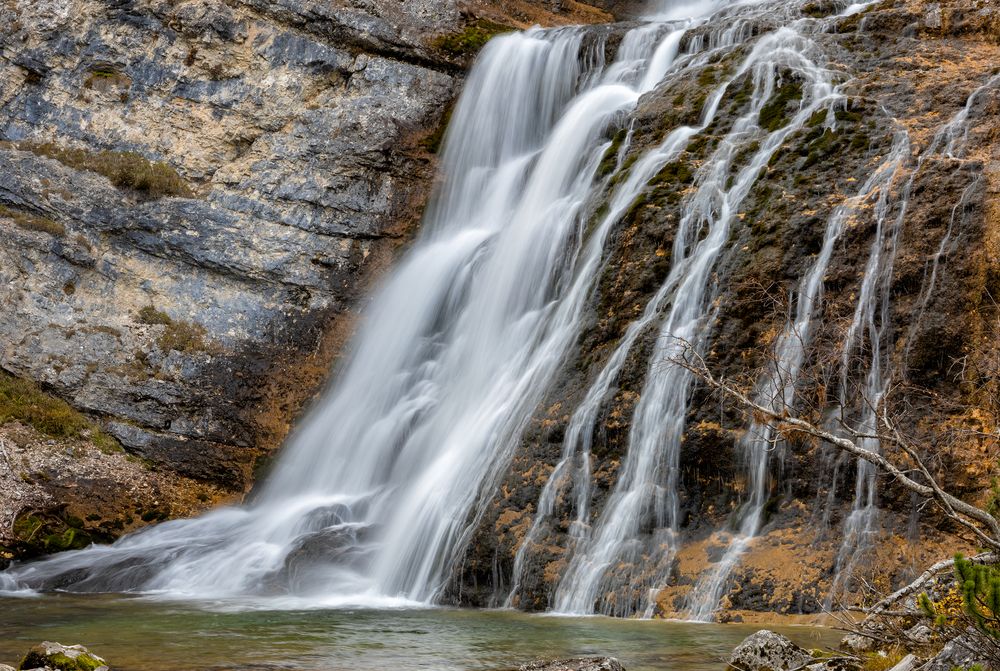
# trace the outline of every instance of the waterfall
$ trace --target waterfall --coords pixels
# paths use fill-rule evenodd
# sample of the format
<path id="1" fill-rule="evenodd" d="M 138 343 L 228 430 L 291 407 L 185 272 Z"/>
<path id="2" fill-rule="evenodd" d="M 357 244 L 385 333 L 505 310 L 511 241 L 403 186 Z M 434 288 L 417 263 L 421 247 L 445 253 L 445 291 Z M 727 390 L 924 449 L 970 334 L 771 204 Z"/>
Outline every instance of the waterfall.
<path id="1" fill-rule="evenodd" d="M 251 505 L 214 511 L 197 519 L 168 522 L 121 539 L 111 546 L 90 548 L 11 568 L 4 580 L 7 585 L 87 591 L 147 591 L 202 598 L 285 595 L 298 604 L 431 603 L 439 594 L 467 542 L 481 509 L 509 462 L 521 431 L 578 333 L 586 299 L 593 289 L 614 215 L 587 229 L 591 195 L 599 164 L 628 113 L 671 67 L 685 23 L 656 22 L 639 26 L 624 40 L 614 63 L 605 65 L 606 43 L 583 28 L 527 31 L 494 39 L 483 51 L 467 82 L 446 137 L 441 184 L 425 216 L 420 239 L 375 298 L 346 365 L 327 394 L 291 439 L 277 466 Z"/>
<path id="2" fill-rule="evenodd" d="M 563 493 L 572 490 L 564 569 L 550 596 L 551 609 L 564 613 L 650 616 L 675 564 L 681 527 L 681 449 L 695 379 L 672 359 L 709 351 L 723 259 L 736 243 L 734 233 L 754 185 L 783 146 L 819 116 L 831 131 L 845 98 L 841 73 L 828 69 L 815 35 L 871 3 L 838 2 L 841 13 L 822 19 L 804 17 L 790 0 L 663 0 L 616 41 L 608 30 L 574 27 L 509 34 L 490 41 L 469 75 L 446 135 L 439 180 L 415 244 L 375 295 L 347 358 L 332 385 L 293 436 L 251 503 L 145 529 L 113 543 L 14 566 L 0 576 L 0 590 L 136 591 L 186 598 L 267 601 L 287 606 L 426 605 L 439 600 L 513 458 L 525 428 L 574 350 L 608 259 L 608 239 L 667 166 L 709 131 L 719 134 L 682 195 L 667 276 L 628 326 L 572 411 L 555 466 L 542 487 L 528 531 L 516 551 L 506 606 L 517 606 L 530 562 L 555 524 Z M 794 407 L 831 258 L 851 217 L 871 206 L 877 224 L 855 310 L 841 353 L 840 406 L 856 431 L 873 435 L 888 383 L 889 291 L 897 245 L 913 181 L 926 156 L 961 156 L 967 142 L 969 109 L 983 86 L 936 136 L 893 201 L 893 191 L 912 158 L 909 137 L 903 131 L 859 190 L 829 214 L 820 251 L 797 282 L 786 324 L 771 345 L 772 364 L 757 377 L 753 398 L 776 411 Z M 737 563 L 764 526 L 764 513 L 783 454 L 782 438 L 772 426 L 751 421 L 736 447 L 744 459 L 745 495 L 725 555 L 694 586 L 685 605 L 690 619 L 710 620 Z M 592 438 L 630 356 L 649 333 L 656 334 L 614 483 L 598 511 L 594 505 Z M 706 90 L 697 122 L 675 126 L 645 150 L 630 119 L 644 95 L 685 78 L 696 78 L 711 65 L 724 74 Z M 878 522 L 874 468 L 858 463 L 852 512 L 845 522 L 834 593 L 847 583 Z M 765 106 L 791 84 L 801 93 L 775 126 L 761 121 Z M 747 96 L 723 132 L 720 110 L 743 82 Z M 926 306 L 951 234 L 950 225 L 932 265 L 920 309 Z M 848 410 L 852 383 L 868 403 Z"/>
<path id="3" fill-rule="evenodd" d="M 820 252 L 798 287 L 795 314 L 786 323 L 773 348 L 772 360 L 759 380 L 754 391 L 754 402 L 778 413 L 794 408 L 796 387 L 812 332 L 812 321 L 822 294 L 823 280 L 833 255 L 834 248 L 851 216 L 855 214 L 874 196 L 884 199 L 908 152 L 905 134 L 898 134 L 889 154 L 867 180 L 857 195 L 835 209 L 828 219 Z M 769 473 L 772 458 L 780 462 L 783 439 L 772 425 L 752 421 L 740 444 L 746 461 L 749 499 L 745 502 L 739 531 L 716 566 L 696 584 L 688 598 L 687 613 L 691 620 L 710 621 L 718 607 L 728 578 L 751 541 L 761 530 L 766 503 L 771 491 Z"/>
<path id="4" fill-rule="evenodd" d="M 891 381 L 888 371 L 890 355 L 883 348 L 890 343 L 890 287 L 900 234 L 904 223 L 915 180 L 926 160 L 932 157 L 956 158 L 964 153 L 971 107 L 982 93 L 1000 84 L 1000 75 L 995 75 L 970 95 L 964 107 L 938 130 L 927 147 L 918 157 L 899 193 L 896 216 L 886 225 L 891 205 L 887 196 L 876 205 L 876 231 L 865 270 L 854 315 L 841 352 L 840 406 L 846 411 L 850 408 L 848 393 L 851 375 L 855 367 L 852 358 L 866 339 L 870 351 L 866 373 L 858 394 L 861 406 L 854 428 L 864 449 L 877 452 L 882 450 L 877 436 L 880 428 L 879 415 Z M 850 591 L 850 581 L 872 547 L 878 531 L 879 515 L 877 491 L 877 470 L 868 461 L 857 459 L 855 492 L 851 511 L 844 522 L 843 539 L 836 559 L 833 585 L 826 601 L 828 608 Z M 925 307 L 936 280 L 937 264 L 948 241 L 956 210 L 953 209 L 951 222 L 932 265 L 931 278 L 920 300 L 920 312 Z M 967 189 L 959 200 L 959 207 L 966 198 Z"/>
<path id="5" fill-rule="evenodd" d="M 643 389 L 633 417 L 628 446 L 615 486 L 598 520 L 575 549 L 554 595 L 555 610 L 572 613 L 603 612 L 612 616 L 651 611 L 656 587 L 665 580 L 674 554 L 679 515 L 678 480 L 681 441 L 688 408 L 691 374 L 683 367 L 669 364 L 672 358 L 681 356 L 689 345 L 700 351 L 707 341 L 712 271 L 728 240 L 730 225 L 761 171 L 788 136 L 800 129 L 815 112 L 843 97 L 834 89 L 831 73 L 814 62 L 816 46 L 798 30 L 786 26 L 760 39 L 734 75 L 710 96 L 699 132 L 712 122 L 720 99 L 737 78 L 751 72 L 754 88 L 748 111 L 737 120 L 718 148 L 698 171 L 695 192 L 684 201 L 673 253 L 673 266 L 665 283 L 650 303 L 642 319 L 632 325 L 570 424 L 566 440 L 579 441 L 581 423 L 589 432 L 596 413 L 596 404 L 605 396 L 637 334 L 668 298 L 670 305 L 662 319 Z M 774 93 L 783 70 L 802 80 L 803 99 L 796 114 L 781 128 L 768 133 L 757 125 L 761 109 Z M 745 165 L 738 165 L 735 180 L 728 179 L 740 150 L 755 143 L 756 148 Z M 585 475 L 588 445 L 584 441 L 582 457 Z M 642 570 L 621 569 L 643 563 Z"/>

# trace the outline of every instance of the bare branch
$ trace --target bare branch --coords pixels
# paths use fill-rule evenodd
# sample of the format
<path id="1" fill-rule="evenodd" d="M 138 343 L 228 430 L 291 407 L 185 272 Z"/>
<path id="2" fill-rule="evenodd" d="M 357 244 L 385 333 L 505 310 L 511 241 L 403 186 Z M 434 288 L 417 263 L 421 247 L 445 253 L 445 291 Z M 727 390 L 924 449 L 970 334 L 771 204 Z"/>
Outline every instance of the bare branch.
<path id="1" fill-rule="evenodd" d="M 790 415 L 787 408 L 776 409 L 762 405 L 754 400 L 745 392 L 723 378 L 717 378 L 709 369 L 703 357 L 686 341 L 678 339 L 682 345 L 682 355 L 672 358 L 671 363 L 685 368 L 711 388 L 721 393 L 741 406 L 757 420 L 774 424 L 779 431 L 793 429 L 821 440 L 844 452 L 869 462 L 891 476 L 904 487 L 924 497 L 936 500 L 950 518 L 975 531 L 977 536 L 990 548 L 1000 551 L 1000 522 L 987 511 L 967 503 L 944 491 L 937 483 L 923 464 L 916 452 L 889 423 L 891 441 L 898 444 L 916 464 L 921 473 L 932 484 L 923 484 L 910 477 L 905 471 L 884 455 L 866 448 L 851 439 L 833 433 L 803 419 Z M 987 533 L 974 523 L 986 528 Z"/>

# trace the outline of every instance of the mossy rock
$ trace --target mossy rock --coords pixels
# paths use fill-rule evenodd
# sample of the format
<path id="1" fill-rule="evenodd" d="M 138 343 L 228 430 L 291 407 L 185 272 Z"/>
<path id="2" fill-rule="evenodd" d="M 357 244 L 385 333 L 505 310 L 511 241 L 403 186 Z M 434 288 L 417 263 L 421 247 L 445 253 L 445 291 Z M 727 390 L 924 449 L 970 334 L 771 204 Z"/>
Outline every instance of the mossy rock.
<path id="1" fill-rule="evenodd" d="M 484 19 L 478 19 L 464 28 L 460 31 L 439 36 L 432 41 L 431 46 L 454 57 L 468 57 L 476 55 L 494 36 L 514 31 L 512 27 Z"/>
<path id="2" fill-rule="evenodd" d="M 779 86 L 770 99 L 761 109 L 759 116 L 759 125 L 770 132 L 774 132 L 786 125 L 790 120 L 792 109 L 797 109 L 803 96 L 802 83 L 794 79 L 785 81 Z"/>
<path id="3" fill-rule="evenodd" d="M 24 557 L 31 557 L 85 548 L 96 542 L 111 540 L 99 530 L 84 528 L 85 522 L 71 515 L 58 514 L 28 513 L 18 517 L 13 524 L 13 534 L 16 540 L 18 555 Z"/>
<path id="4" fill-rule="evenodd" d="M 46 641 L 30 649 L 19 665 L 19 669 L 25 671 L 29 669 L 43 668 L 56 669 L 60 671 L 100 671 L 109 669 L 105 660 L 91 652 L 81 645 L 75 645 L 65 646 L 58 643 Z"/>

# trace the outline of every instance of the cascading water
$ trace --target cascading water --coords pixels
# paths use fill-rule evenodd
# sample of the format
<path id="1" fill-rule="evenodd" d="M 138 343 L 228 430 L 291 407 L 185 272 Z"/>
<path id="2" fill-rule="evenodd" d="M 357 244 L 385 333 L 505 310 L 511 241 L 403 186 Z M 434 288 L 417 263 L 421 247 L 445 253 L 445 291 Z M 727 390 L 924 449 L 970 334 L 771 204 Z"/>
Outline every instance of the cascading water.
<path id="1" fill-rule="evenodd" d="M 936 132 L 928 147 L 919 155 L 902 188 L 895 206 L 898 211 L 892 221 L 888 221 L 891 207 L 887 194 L 876 206 L 876 232 L 860 289 L 857 306 L 843 346 L 841 361 L 840 404 L 843 409 L 850 408 L 848 393 L 851 375 L 854 369 L 853 356 L 866 340 L 870 351 L 865 378 L 857 395 L 862 404 L 854 431 L 862 436 L 859 440 L 865 449 L 876 452 L 882 450 L 877 436 L 880 426 L 879 414 L 890 384 L 888 353 L 884 351 L 889 329 L 890 287 L 900 234 L 904 223 L 915 180 L 925 162 L 935 156 L 954 158 L 963 152 L 967 137 L 970 110 L 977 97 L 1000 82 L 999 75 L 993 77 L 970 95 L 965 106 Z M 856 468 L 855 493 L 851 511 L 844 523 L 843 538 L 836 561 L 834 582 L 826 602 L 828 608 L 849 591 L 850 582 L 858 567 L 874 544 L 878 529 L 877 471 L 868 461 L 858 459 Z M 923 295 L 920 310 L 925 306 L 934 285 L 938 262 L 950 234 L 950 228 L 933 263 L 930 283 Z"/>
<path id="2" fill-rule="evenodd" d="M 644 319 L 655 313 L 666 296 L 673 302 L 663 322 L 632 423 L 628 452 L 612 494 L 590 536 L 584 538 L 572 556 L 554 597 L 556 611 L 587 613 L 596 607 L 606 614 L 622 615 L 637 611 L 650 614 L 656 583 L 665 579 L 673 554 L 678 522 L 677 472 L 691 379 L 686 368 L 667 365 L 671 358 L 682 356 L 686 347 L 702 348 L 705 344 L 709 274 L 727 238 L 729 224 L 759 173 L 787 137 L 823 106 L 831 108 L 842 97 L 832 84 L 832 75 L 809 58 L 815 47 L 800 32 L 786 27 L 760 40 L 736 76 L 749 71 L 754 73 L 754 92 L 749 112 L 735 123 L 720 147 L 699 172 L 697 191 L 682 206 L 683 216 L 674 251 L 675 265 L 665 285 L 649 304 Z M 720 565 L 694 592 L 691 610 L 694 618 L 706 619 L 716 607 L 718 591 L 749 538 L 758 532 L 766 496 L 770 438 L 761 426 L 746 440 L 751 498 L 746 505 L 740 539 L 733 543 Z M 823 275 L 844 220 L 836 218 L 829 225 L 821 256 L 802 284 L 797 316 L 777 345 L 776 355 L 793 380 L 780 386 L 781 398 L 790 403 L 803 352 L 802 334 L 807 331 Z M 803 80 L 806 91 L 798 111 L 786 126 L 769 134 L 761 144 L 762 130 L 756 124 L 762 105 L 770 98 L 782 67 Z M 571 422 L 563 457 L 550 486 L 584 428 L 590 430 L 596 414 L 596 408 L 621 366 L 639 328 L 646 326 L 641 320 L 632 326 Z M 739 148 L 754 142 L 760 147 L 728 186 L 726 179 Z M 773 394 L 782 380 L 770 379 L 761 383 L 758 395 Z M 708 234 L 695 246 L 685 233 L 705 225 Z M 621 566 L 640 562 L 645 566 L 640 575 L 622 571 Z M 551 509 L 549 484 L 538 510 L 547 512 Z M 715 99 L 705 113 L 705 126 L 713 120 Z M 582 445 L 583 466 L 587 466 L 587 438 Z M 641 528 L 654 527 L 643 542 Z"/>
<path id="3" fill-rule="evenodd" d="M 605 237 L 615 218 L 609 215 L 593 231 L 585 231 L 585 210 L 599 162 L 610 145 L 606 135 L 669 68 L 681 37 L 676 26 L 640 26 L 623 44 L 617 61 L 604 71 L 605 44 L 581 29 L 535 30 L 499 38 L 487 46 L 471 76 L 448 131 L 443 167 L 445 179 L 426 216 L 422 238 L 375 300 L 349 362 L 334 388 L 297 433 L 253 505 L 216 511 L 197 519 L 165 523 L 115 543 L 12 568 L 4 579 L 10 585 L 93 591 L 145 590 L 200 597 L 288 594 L 319 604 L 433 601 L 468 537 L 480 503 L 508 462 L 519 433 L 579 329 L 580 317 L 601 261 Z"/>
<path id="4" fill-rule="evenodd" d="M 669 361 L 708 346 L 717 278 L 712 274 L 731 243 L 731 229 L 760 174 L 787 140 L 823 109 L 830 127 L 843 96 L 811 35 L 866 5 L 854 4 L 830 19 L 801 18 L 797 4 L 786 0 L 664 0 L 650 18 L 625 34 L 609 64 L 607 32 L 568 28 L 508 35 L 489 43 L 471 74 L 446 137 L 441 184 L 426 214 L 421 238 L 377 296 L 337 383 L 294 436 L 252 505 L 160 525 L 107 545 L 14 567 L 0 577 L 4 589 L 55 588 L 82 591 L 147 591 L 200 598 L 279 597 L 292 605 L 431 603 L 441 594 L 533 413 L 577 339 L 604 262 L 608 237 L 662 170 L 719 120 L 720 106 L 736 82 L 749 81 L 748 99 L 697 169 L 681 204 L 668 275 L 635 321 L 630 323 L 569 420 L 559 460 L 541 492 L 532 524 L 516 553 L 507 605 L 515 605 L 528 564 L 567 486 L 573 491 L 565 569 L 550 598 L 554 610 L 568 613 L 651 614 L 656 590 L 667 580 L 678 547 L 680 454 L 693 380 L 688 370 Z M 875 199 L 878 226 L 843 355 L 841 394 L 847 394 L 853 357 L 866 340 L 872 348 L 861 391 L 873 404 L 857 413 L 857 430 L 872 433 L 886 383 L 884 350 L 892 263 L 915 167 L 893 221 L 889 192 L 911 151 L 902 132 L 888 155 L 857 194 L 829 216 L 820 252 L 798 284 L 794 310 L 773 346 L 774 368 L 759 377 L 754 398 L 773 409 L 792 407 L 828 265 L 850 215 Z M 722 559 L 693 589 L 686 608 L 691 619 L 710 619 L 733 567 L 762 526 L 779 436 L 770 426 L 751 424 L 739 446 L 746 459 L 746 500 L 739 513 L 739 528 Z M 600 414 L 637 343 L 650 332 L 657 333 L 615 483 L 598 514 L 592 512 L 591 440 Z M 627 165 L 623 160 L 635 141 L 627 116 L 661 82 L 692 76 L 734 54 L 721 83 L 711 85 L 696 125 L 677 127 Z M 874 471 L 859 463 L 854 506 L 838 561 L 838 586 L 849 577 L 875 521 Z M 761 112 L 788 77 L 802 89 L 797 106 L 777 127 L 761 123 Z M 939 132 L 925 155 L 961 153 L 973 94 L 965 110 Z M 612 171 L 601 170 L 615 144 L 607 138 L 623 128 L 627 131 Z M 947 235 L 929 277 L 929 296 Z"/>
<path id="5" fill-rule="evenodd" d="M 758 382 L 754 394 L 754 402 L 779 414 L 794 407 L 796 390 L 806 350 L 810 342 L 813 318 L 822 293 L 822 284 L 836 245 L 850 216 L 855 213 L 874 195 L 884 199 L 909 149 L 904 134 L 899 134 L 890 153 L 854 198 L 836 208 L 827 222 L 821 251 L 798 288 L 795 314 L 785 325 L 773 348 L 773 362 Z M 748 500 L 744 505 L 743 519 L 738 534 L 731 542 L 722 558 L 708 574 L 698 582 L 688 599 L 688 615 L 692 620 L 709 621 L 718 608 L 726 581 L 750 542 L 761 530 L 764 511 L 770 491 L 769 472 L 772 457 L 781 460 L 782 439 L 773 425 L 753 422 L 740 442 L 747 464 Z"/>

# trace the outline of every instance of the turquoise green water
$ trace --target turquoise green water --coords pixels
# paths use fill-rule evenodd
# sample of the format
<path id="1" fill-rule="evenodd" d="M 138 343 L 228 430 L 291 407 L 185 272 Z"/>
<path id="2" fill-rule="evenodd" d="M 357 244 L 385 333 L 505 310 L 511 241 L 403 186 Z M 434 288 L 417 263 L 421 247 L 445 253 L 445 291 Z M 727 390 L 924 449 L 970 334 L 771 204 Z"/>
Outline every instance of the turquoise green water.
<path id="1" fill-rule="evenodd" d="M 189 671 L 207 669 L 280 669 L 338 671 L 451 671 L 507 668 L 534 659 L 586 655 L 611 655 L 619 658 L 629 671 L 721 671 L 734 645 L 760 627 L 748 625 L 708 625 L 672 622 L 553 617 L 506 612 L 443 609 L 425 610 L 332 610 L 224 612 L 190 604 L 121 597 L 56 595 L 29 599 L 0 598 L 0 663 L 15 663 L 31 644 L 44 640 L 85 644 L 121 671 Z M 834 645 L 839 637 L 836 631 L 804 627 L 775 628 L 807 648 Z"/>

